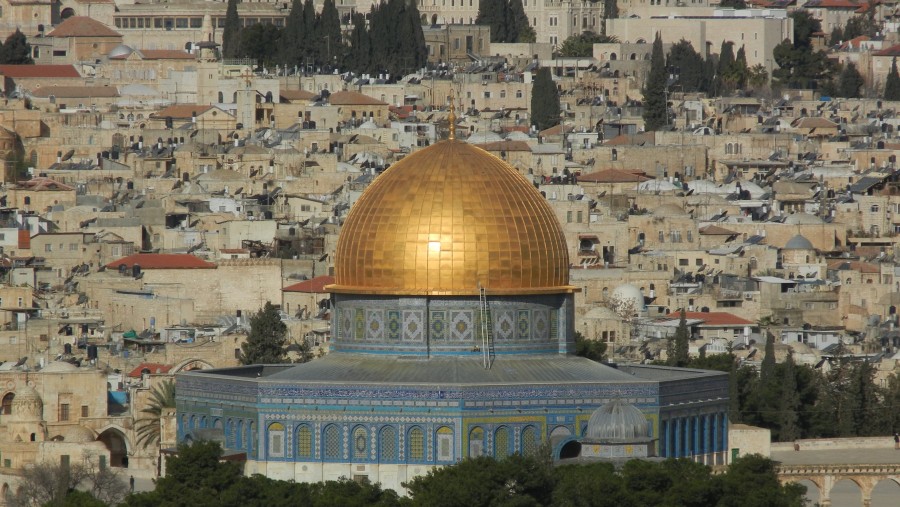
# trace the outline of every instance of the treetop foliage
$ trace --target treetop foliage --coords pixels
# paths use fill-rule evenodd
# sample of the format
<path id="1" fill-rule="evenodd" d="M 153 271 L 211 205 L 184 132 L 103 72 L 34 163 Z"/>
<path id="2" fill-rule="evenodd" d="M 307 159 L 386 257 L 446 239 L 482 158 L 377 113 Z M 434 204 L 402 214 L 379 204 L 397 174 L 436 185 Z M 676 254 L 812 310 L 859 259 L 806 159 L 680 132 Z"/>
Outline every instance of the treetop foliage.
<path id="1" fill-rule="evenodd" d="M 8 36 L 0 48 L 0 64 L 33 64 L 34 62 L 31 56 L 31 46 L 27 42 L 26 36 L 17 28 L 13 33 Z"/>
<path id="2" fill-rule="evenodd" d="M 287 326 L 282 322 L 277 309 L 268 300 L 263 308 L 250 318 L 250 325 L 251 329 L 246 341 L 242 346 L 242 353 L 241 362 L 246 365 L 255 364 L 275 364 L 289 362 L 286 356 L 287 350 Z"/>

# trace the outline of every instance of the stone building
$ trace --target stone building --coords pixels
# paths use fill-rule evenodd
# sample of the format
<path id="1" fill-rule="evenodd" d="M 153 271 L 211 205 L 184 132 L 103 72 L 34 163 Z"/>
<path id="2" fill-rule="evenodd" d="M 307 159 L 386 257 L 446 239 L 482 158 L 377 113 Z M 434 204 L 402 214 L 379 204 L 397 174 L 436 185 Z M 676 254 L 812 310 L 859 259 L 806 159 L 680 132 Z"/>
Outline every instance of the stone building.
<path id="1" fill-rule="evenodd" d="M 467 457 L 534 453 L 542 443 L 570 435 L 584 435 L 593 410 L 618 398 L 636 406 L 647 422 L 647 436 L 660 440 L 653 452 L 666 457 L 691 457 L 707 463 L 723 463 L 727 446 L 727 377 L 720 373 L 641 366 L 618 369 L 572 355 L 576 287 L 569 284 L 569 260 L 563 233 L 549 206 L 533 185 L 502 160 L 454 138 L 453 128 L 451 138 L 411 154 L 379 176 L 358 199 L 345 222 L 335 252 L 335 283 L 329 286 L 333 308 L 331 352 L 324 358 L 294 366 L 253 366 L 185 373 L 177 376 L 178 440 L 189 441 L 204 435 L 219 439 L 228 452 L 246 454 L 245 473 L 261 473 L 273 478 L 314 482 L 346 477 L 375 482 L 402 492 L 402 482 Z"/>

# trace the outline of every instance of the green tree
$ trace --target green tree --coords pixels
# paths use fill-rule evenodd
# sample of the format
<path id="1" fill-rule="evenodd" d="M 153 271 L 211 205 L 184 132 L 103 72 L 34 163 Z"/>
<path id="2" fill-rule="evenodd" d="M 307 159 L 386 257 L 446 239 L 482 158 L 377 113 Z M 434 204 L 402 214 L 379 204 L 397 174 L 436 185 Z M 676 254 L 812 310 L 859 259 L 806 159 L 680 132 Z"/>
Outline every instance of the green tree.
<path id="1" fill-rule="evenodd" d="M 643 92 L 643 118 L 646 132 L 658 130 L 668 125 L 668 106 L 666 98 L 668 74 L 666 68 L 661 36 L 657 32 L 652 48 L 649 74 Z"/>
<path id="2" fill-rule="evenodd" d="M 593 53 L 593 44 L 603 43 L 618 42 L 615 37 L 608 37 L 604 35 L 600 35 L 589 32 L 585 32 L 580 34 L 572 35 L 563 42 L 559 50 L 559 55 L 565 57 L 590 57 Z"/>
<path id="3" fill-rule="evenodd" d="M 283 30 L 274 25 L 267 23 L 257 23 L 240 31 L 240 52 L 242 56 L 253 59 L 259 67 L 271 62 L 271 58 L 275 53 L 274 48 L 279 47 L 279 40 Z"/>
<path id="4" fill-rule="evenodd" d="M 575 340 L 575 355 L 581 357 L 587 358 L 597 362 L 603 362 L 607 347 L 606 343 L 596 340 L 586 339 L 581 333 L 576 331 L 574 336 Z"/>
<path id="5" fill-rule="evenodd" d="M 866 15 L 850 17 L 847 22 L 843 30 L 843 40 L 850 40 L 862 36 L 867 36 L 872 37 L 876 36 L 881 27 L 879 23 L 874 19 L 874 8 Z"/>
<path id="6" fill-rule="evenodd" d="M 821 25 L 807 10 L 799 9 L 792 12 L 790 16 L 794 22 L 794 37 L 792 41 L 786 39 L 774 48 L 773 55 L 778 68 L 773 71 L 773 77 L 786 86 L 798 87 L 815 88 L 821 80 L 827 76 L 831 69 L 831 64 L 822 51 L 813 51 L 812 44 L 812 34 L 821 31 Z"/>
<path id="7" fill-rule="evenodd" d="M 150 399 L 147 407 L 141 410 L 141 413 L 146 415 L 135 422 L 136 443 L 146 449 L 149 445 L 159 445 L 161 436 L 161 419 L 164 411 L 168 409 L 174 409 L 176 406 L 175 393 L 175 384 L 173 380 L 165 380 L 151 389 L 150 394 Z"/>
<path id="8" fill-rule="evenodd" d="M 671 344 L 672 355 L 668 359 L 668 364 L 672 366 L 681 367 L 686 367 L 690 360 L 689 352 L 690 330 L 687 325 L 686 318 L 686 314 L 683 307 L 680 312 L 680 318 L 678 326 L 675 331 L 674 335 L 668 339 Z"/>
<path id="9" fill-rule="evenodd" d="M 757 64 L 748 70 L 748 83 L 755 88 L 763 88 L 768 82 L 769 75 L 764 65 L 760 64 Z"/>
<path id="10" fill-rule="evenodd" d="M 496 460 L 490 457 L 481 457 L 466 459 L 452 466 L 433 469 L 425 476 L 417 477 L 404 484 L 409 493 L 411 506 L 435 507 L 448 506 L 532 506 L 549 505 L 553 489 L 553 475 L 551 467 L 534 457 L 525 457 L 515 454 L 501 460 Z"/>
<path id="11" fill-rule="evenodd" d="M 491 42 L 508 42 L 507 29 L 507 0 L 479 0 L 479 5 L 478 14 L 476 18 L 476 24 L 490 26 L 491 34 Z"/>
<path id="12" fill-rule="evenodd" d="M 839 97 L 854 98 L 860 98 L 860 91 L 864 85 L 864 81 L 863 77 L 853 62 L 847 62 L 840 75 L 838 84 L 837 93 Z"/>
<path id="13" fill-rule="evenodd" d="M 526 42 L 531 43 L 536 41 L 536 33 L 530 23 L 523 6 L 522 0 L 508 0 L 506 11 L 507 36 L 508 42 L 524 43 Z"/>
<path id="14" fill-rule="evenodd" d="M 0 64 L 33 64 L 34 62 L 31 56 L 31 46 L 28 44 L 26 36 L 17 28 L 13 33 L 8 36 L 0 48 Z"/>
<path id="15" fill-rule="evenodd" d="M 362 73 L 370 71 L 372 59 L 371 52 L 371 37 L 367 28 L 365 16 L 361 13 L 357 12 L 351 16 L 352 29 L 350 35 L 350 47 L 347 65 L 356 72 Z"/>
<path id="16" fill-rule="evenodd" d="M 682 39 L 671 47 L 667 57 L 667 66 L 677 78 L 672 84 L 673 87 L 681 87 L 684 92 L 690 92 L 707 91 L 709 77 L 706 72 L 706 67 L 702 57 L 693 47 L 690 41 Z"/>
<path id="17" fill-rule="evenodd" d="M 743 9 L 747 9 L 747 3 L 743 0 L 724 0 L 720 3 L 720 7 L 724 8 Z"/>
<path id="18" fill-rule="evenodd" d="M 300 30 L 300 46 L 302 49 L 301 57 L 303 65 L 314 65 L 320 62 L 320 54 L 319 50 L 322 41 L 318 39 L 317 20 L 318 19 L 313 0 L 305 0 L 303 4 L 303 13 L 300 19 L 302 26 Z"/>
<path id="19" fill-rule="evenodd" d="M 332 66 L 343 62 L 340 61 L 343 54 L 343 43 L 342 39 L 340 17 L 333 0 L 325 0 L 323 4 L 322 10 L 318 18 L 318 27 L 317 38 L 322 46 L 320 52 L 323 56 L 322 62 L 326 65 Z"/>
<path id="20" fill-rule="evenodd" d="M 414 2 L 409 4 L 406 0 L 389 0 L 374 7 L 370 15 L 371 52 L 372 69 L 385 72 L 397 76 L 423 67 L 427 60 L 427 48 L 425 44 L 419 12 Z"/>
<path id="21" fill-rule="evenodd" d="M 281 321 L 278 311 L 270 302 L 266 302 L 263 308 L 250 318 L 250 325 L 251 329 L 246 341 L 242 346 L 241 362 L 246 365 L 255 364 L 274 364 L 287 362 L 286 354 L 287 336 L 287 326 Z"/>
<path id="22" fill-rule="evenodd" d="M 735 74 L 736 64 L 735 56 L 733 49 L 734 43 L 729 41 L 723 41 L 720 50 L 719 56 L 717 62 L 714 92 L 717 95 L 728 95 L 736 88 L 739 77 Z"/>
<path id="23" fill-rule="evenodd" d="M 531 124 L 535 126 L 538 130 L 543 130 L 559 124 L 560 120 L 560 107 L 558 90 L 552 79 L 549 68 L 543 67 L 537 70 L 533 84 L 531 102 Z"/>
<path id="24" fill-rule="evenodd" d="M 795 373 L 795 364 L 793 358 L 793 354 L 789 353 L 787 358 L 784 362 L 781 371 L 781 392 L 778 416 L 778 431 L 775 439 L 779 441 L 792 441 L 800 437 L 800 432 L 798 412 L 800 408 L 800 396 L 797 389 L 797 381 Z"/>
<path id="25" fill-rule="evenodd" d="M 721 475 L 717 479 L 721 485 L 721 495 L 715 505 L 722 507 L 802 507 L 804 503 L 803 496 L 806 490 L 804 486 L 793 483 L 783 486 L 779 482 L 773 461 L 758 455 L 749 455 L 734 460 L 725 474 Z"/>
<path id="26" fill-rule="evenodd" d="M 223 30 L 223 39 L 222 52 L 224 58 L 237 58 L 241 55 L 240 46 L 241 39 L 240 35 L 241 29 L 240 20 L 237 9 L 238 0 L 228 0 Z"/>
<path id="27" fill-rule="evenodd" d="M 633 497 L 636 496 L 628 489 L 627 479 L 616 473 L 615 469 L 611 463 L 592 463 L 560 466 L 553 469 L 554 485 L 552 493 L 552 502 L 547 505 L 560 506 L 621 507 L 636 507 L 640 505 L 654 505 L 650 503 L 637 503 Z M 638 461 L 634 460 L 626 463 L 626 468 L 629 463 Z"/>
<path id="28" fill-rule="evenodd" d="M 886 80 L 884 95 L 884 99 L 890 101 L 896 101 L 900 100 L 900 74 L 898 74 L 897 61 L 895 56 L 892 61 L 892 65 Z"/>
<path id="29" fill-rule="evenodd" d="M 844 39 L 843 30 L 839 25 L 835 25 L 829 37 L 829 44 L 833 46 L 841 43 Z"/>
<path id="30" fill-rule="evenodd" d="M 304 11 L 302 0 L 293 0 L 291 6 L 283 31 L 279 47 L 279 53 L 281 62 L 286 65 L 298 65 L 302 63 L 302 56 L 304 53 L 304 39 L 303 32 L 305 28 Z"/>

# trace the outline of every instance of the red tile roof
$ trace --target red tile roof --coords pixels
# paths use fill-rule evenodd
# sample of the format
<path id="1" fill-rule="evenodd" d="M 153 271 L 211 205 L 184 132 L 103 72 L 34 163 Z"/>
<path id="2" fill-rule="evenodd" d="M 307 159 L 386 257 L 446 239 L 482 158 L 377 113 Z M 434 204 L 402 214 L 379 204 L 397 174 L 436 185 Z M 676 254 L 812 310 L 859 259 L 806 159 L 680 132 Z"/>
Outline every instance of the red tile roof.
<path id="1" fill-rule="evenodd" d="M 144 370 L 149 370 L 150 374 L 168 373 L 173 367 L 172 365 L 168 365 L 157 363 L 142 363 L 127 374 L 128 377 L 133 378 L 141 378 Z"/>
<path id="2" fill-rule="evenodd" d="M 44 177 L 37 177 L 27 181 L 19 182 L 16 187 L 20 190 L 41 191 L 73 191 L 74 188 L 56 181 L 50 178 Z"/>
<path id="3" fill-rule="evenodd" d="M 107 269 L 119 269 L 119 266 L 123 265 L 130 269 L 135 264 L 139 265 L 142 269 L 216 269 L 216 264 L 208 262 L 193 255 L 187 254 L 146 254 L 145 253 L 128 256 L 113 262 L 106 265 Z"/>
<path id="4" fill-rule="evenodd" d="M 328 100 L 331 105 L 357 105 L 386 106 L 389 104 L 358 92 L 348 91 L 340 91 L 331 93 Z"/>
<path id="5" fill-rule="evenodd" d="M 873 53 L 873 56 L 882 56 L 893 57 L 900 56 L 900 44 L 892 46 Z"/>
<path id="6" fill-rule="evenodd" d="M 293 100 L 312 100 L 317 95 L 309 91 L 301 90 L 281 90 L 279 93 L 280 97 L 288 101 Z"/>
<path id="7" fill-rule="evenodd" d="M 44 98 L 50 97 L 51 95 L 57 98 L 107 98 L 118 97 L 119 95 L 117 88 L 113 86 L 60 86 L 52 85 L 50 86 L 43 86 L 32 91 L 31 95 L 35 97 Z"/>
<path id="8" fill-rule="evenodd" d="M 12 78 L 80 78 L 81 76 L 73 65 L 24 65 L 0 65 L 0 75 Z"/>
<path id="9" fill-rule="evenodd" d="M 195 112 L 198 116 L 212 108 L 210 105 L 184 104 L 180 104 L 167 107 L 151 115 L 151 117 L 157 119 L 169 117 L 176 119 L 190 119 Z"/>
<path id="10" fill-rule="evenodd" d="M 578 176 L 577 182 L 604 183 L 630 183 L 647 181 L 653 179 L 636 172 L 626 171 L 615 169 L 610 169 L 584 175 Z"/>
<path id="11" fill-rule="evenodd" d="M 860 7 L 860 3 L 850 0 L 810 0 L 801 7 L 806 8 L 844 9 L 853 9 L 855 10 Z"/>
<path id="12" fill-rule="evenodd" d="M 739 326 L 756 325 L 753 321 L 746 320 L 728 312 L 685 312 L 686 319 L 693 320 L 702 320 L 705 325 L 714 326 Z M 674 312 L 667 315 L 666 317 L 675 319 L 680 318 L 680 312 Z"/>
<path id="13" fill-rule="evenodd" d="M 117 37 L 122 38 L 121 34 L 113 30 L 106 25 L 92 18 L 85 16 L 71 16 L 61 23 L 51 32 L 46 36 L 51 37 Z"/>
<path id="14" fill-rule="evenodd" d="M 290 292 L 313 293 L 319 294 L 327 292 L 324 288 L 325 286 L 333 284 L 335 280 L 334 277 L 326 275 L 322 275 L 312 279 L 300 282 L 289 286 L 282 289 L 283 292 Z"/>

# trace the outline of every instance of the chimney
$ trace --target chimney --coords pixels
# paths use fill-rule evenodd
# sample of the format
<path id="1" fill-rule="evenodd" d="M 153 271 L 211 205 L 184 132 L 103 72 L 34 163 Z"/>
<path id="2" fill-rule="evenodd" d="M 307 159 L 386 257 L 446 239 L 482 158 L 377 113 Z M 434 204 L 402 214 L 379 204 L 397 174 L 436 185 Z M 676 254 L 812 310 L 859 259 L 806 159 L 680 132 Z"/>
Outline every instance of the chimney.
<path id="1" fill-rule="evenodd" d="M 56 163 L 59 164 L 61 163 L 62 159 L 62 153 L 63 152 L 59 151 L 57 153 L 57 159 Z"/>

